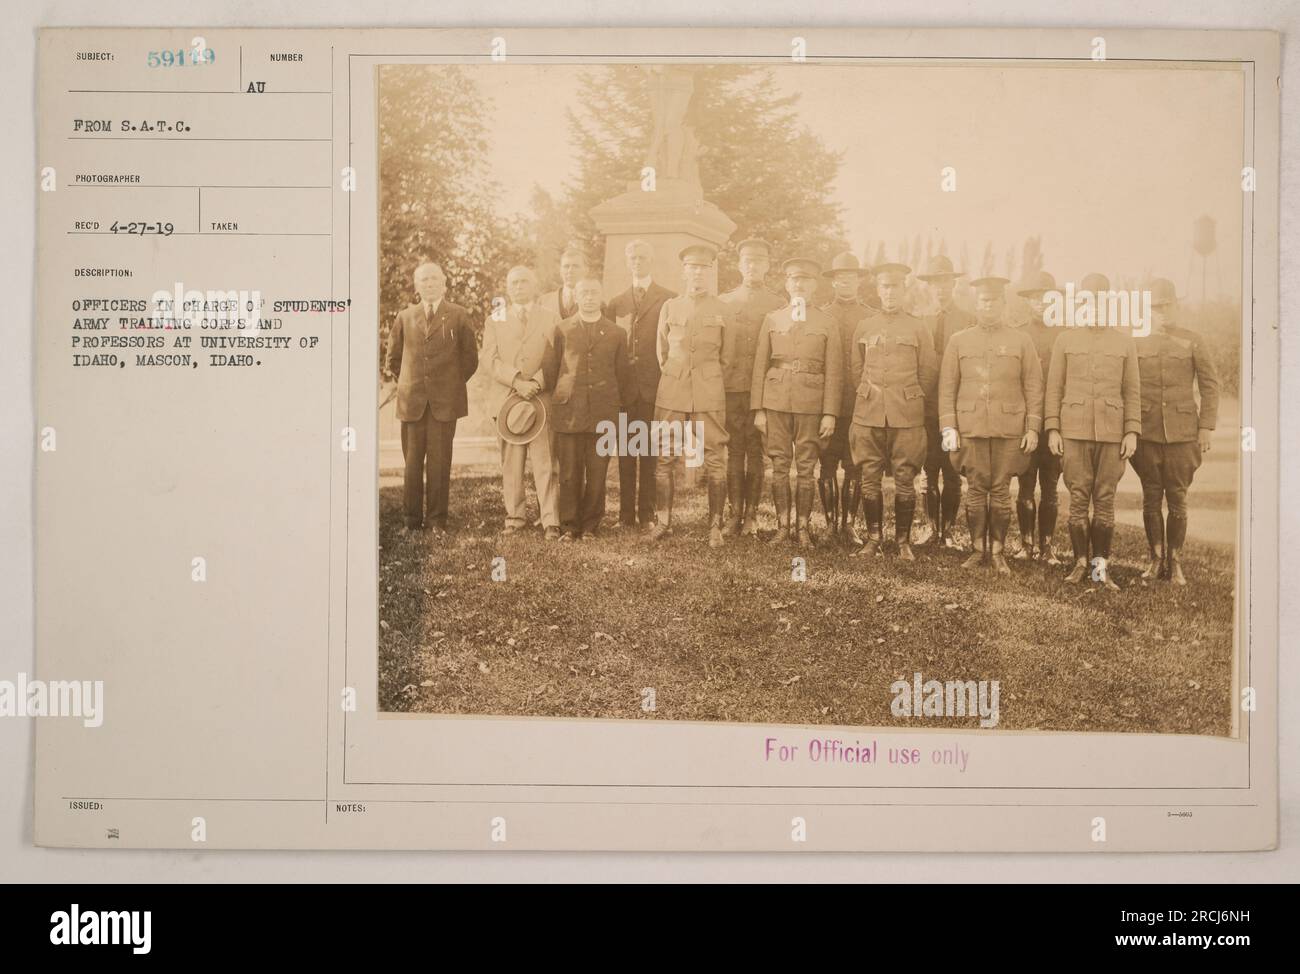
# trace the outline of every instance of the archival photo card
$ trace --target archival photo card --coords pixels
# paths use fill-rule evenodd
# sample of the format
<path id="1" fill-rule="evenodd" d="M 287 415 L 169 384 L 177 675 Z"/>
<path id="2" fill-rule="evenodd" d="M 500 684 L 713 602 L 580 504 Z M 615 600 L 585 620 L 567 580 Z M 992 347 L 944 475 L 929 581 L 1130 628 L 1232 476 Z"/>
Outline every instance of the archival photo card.
<path id="1" fill-rule="evenodd" d="M 39 216 L 38 671 L 15 700 L 44 700 L 37 763 L 37 841 L 52 845 L 390 848 L 1148 851 L 1270 848 L 1276 841 L 1278 36 L 1241 32 L 649 30 L 44 31 L 39 139 L 51 173 Z"/>

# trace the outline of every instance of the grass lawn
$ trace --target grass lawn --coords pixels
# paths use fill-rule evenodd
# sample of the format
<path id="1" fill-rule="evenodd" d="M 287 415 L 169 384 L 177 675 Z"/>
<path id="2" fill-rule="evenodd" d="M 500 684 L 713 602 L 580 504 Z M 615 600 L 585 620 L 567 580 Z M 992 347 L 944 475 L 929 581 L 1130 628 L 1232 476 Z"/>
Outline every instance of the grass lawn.
<path id="1" fill-rule="evenodd" d="M 1113 576 L 1124 590 L 1116 595 L 1062 582 L 1065 570 L 1012 561 L 1013 579 L 960 569 L 963 554 L 917 547 L 918 562 L 856 558 L 834 545 L 803 552 L 742 538 L 715 552 L 706 547 L 704 491 L 679 489 L 674 535 L 658 546 L 608 527 L 617 517 L 617 478 L 611 476 L 605 532 L 596 540 L 546 544 L 537 528 L 502 538 L 500 478 L 468 475 L 452 481 L 453 535 L 442 543 L 427 535 L 400 539 L 400 486 L 380 489 L 379 702 L 381 711 L 878 726 L 978 726 L 977 718 L 894 718 L 890 684 L 920 671 L 923 679 L 1000 681 L 1000 729 L 1228 734 L 1230 729 L 1234 562 L 1231 547 L 1189 541 L 1183 554 L 1188 588 L 1138 579 L 1146 544 L 1140 528 L 1117 526 Z M 1193 506 L 1192 516 L 1223 516 L 1223 499 L 1211 496 L 1208 508 Z M 807 554 L 807 581 L 792 581 L 791 558 Z M 492 560 L 505 558 L 506 581 L 492 581 Z M 656 710 L 642 711 L 642 688 L 654 688 Z M 769 509 L 761 528 L 768 533 L 776 526 Z M 1068 548 L 1063 522 L 1056 541 Z"/>

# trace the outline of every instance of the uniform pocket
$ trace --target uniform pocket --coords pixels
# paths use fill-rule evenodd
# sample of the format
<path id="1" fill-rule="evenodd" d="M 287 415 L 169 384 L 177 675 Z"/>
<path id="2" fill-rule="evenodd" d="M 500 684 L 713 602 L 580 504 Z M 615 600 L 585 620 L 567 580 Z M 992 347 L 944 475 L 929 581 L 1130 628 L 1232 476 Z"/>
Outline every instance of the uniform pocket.
<path id="1" fill-rule="evenodd" d="M 1112 434 L 1122 432 L 1123 420 L 1123 405 L 1122 400 L 1108 397 L 1104 400 L 1105 408 L 1105 424 L 1106 432 Z"/>

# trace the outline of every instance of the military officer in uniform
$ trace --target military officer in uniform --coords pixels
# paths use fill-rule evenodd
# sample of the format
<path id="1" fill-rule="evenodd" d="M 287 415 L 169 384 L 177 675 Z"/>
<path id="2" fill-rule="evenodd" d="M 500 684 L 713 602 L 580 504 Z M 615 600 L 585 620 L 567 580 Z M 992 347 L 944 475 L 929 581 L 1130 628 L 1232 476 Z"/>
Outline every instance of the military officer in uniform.
<path id="1" fill-rule="evenodd" d="M 780 543 L 790 537 L 789 506 L 790 497 L 789 474 L 792 457 L 796 467 L 796 542 L 803 548 L 814 543 L 810 528 L 814 472 L 821 444 L 833 437 L 842 396 L 842 346 L 835 319 L 810 305 L 816 290 L 820 268 L 812 259 L 792 258 L 783 264 L 791 305 L 767 315 L 760 330 L 753 366 L 751 397 L 755 426 L 764 434 L 767 450 L 773 466 L 773 493 L 779 529 L 771 542 Z"/>
<path id="2" fill-rule="evenodd" d="M 985 531 L 990 539 L 991 564 L 1001 576 L 1011 574 L 1003 554 L 1011 507 L 1009 487 L 1011 477 L 1023 468 L 1036 449 L 1042 425 L 1043 380 L 1040 359 L 1028 335 L 1004 322 L 1006 278 L 987 277 L 971 282 L 976 295 L 976 326 L 957 333 L 947 344 L 940 373 L 938 419 L 948 452 L 959 452 L 962 472 L 967 478 L 966 508 L 974 550 L 962 567 L 976 567 L 983 561 Z"/>
<path id="3" fill-rule="evenodd" d="M 730 517 L 723 529 L 724 536 L 757 535 L 756 515 L 762 494 L 764 475 L 763 435 L 754 427 L 751 405 L 751 384 L 754 371 L 754 357 L 759 331 L 767 314 L 785 303 L 763 285 L 770 268 L 770 247 L 765 241 L 751 237 L 737 245 L 737 257 L 743 283 L 719 298 L 734 309 L 734 318 L 724 335 L 727 366 L 724 375 L 727 432 L 729 440 L 727 458 L 727 493 L 730 503 Z"/>
<path id="4" fill-rule="evenodd" d="M 627 361 L 635 380 L 625 394 L 623 409 L 629 426 L 643 423 L 648 428 L 654 416 L 660 372 L 656 348 L 659 317 L 664 302 L 677 294 L 652 279 L 653 249 L 645 240 L 634 240 L 625 247 L 626 264 L 632 280 L 631 286 L 608 302 L 605 315 L 627 329 Z M 656 458 L 647 450 L 644 456 L 620 455 L 618 462 L 620 505 L 619 527 L 649 529 L 654 519 Z"/>
<path id="5" fill-rule="evenodd" d="M 726 397 L 723 377 L 727 363 L 724 353 L 725 334 L 735 307 L 724 303 L 708 289 L 710 272 L 716 260 L 717 251 L 709 245 L 698 244 L 685 247 L 680 253 L 685 294 L 666 301 L 662 307 L 657 334 L 657 350 L 661 371 L 656 403 L 656 420 L 659 425 L 659 456 L 656 474 L 656 519 L 649 538 L 659 542 L 671 529 L 676 458 L 672 444 L 674 428 L 691 437 L 699 429 L 708 486 L 709 547 L 721 547 L 726 481 L 724 452 L 728 439 L 725 422 Z"/>
<path id="6" fill-rule="evenodd" d="M 926 513 L 933 534 L 942 545 L 954 546 L 955 542 L 947 532 L 956 519 L 961 506 L 962 490 L 961 476 L 953 461 L 955 455 L 943 449 L 942 435 L 936 418 L 927 425 L 927 453 L 924 467 L 926 476 Z M 925 272 L 917 277 L 927 285 L 936 310 L 924 318 L 937 357 L 941 361 L 952 336 L 972 326 L 975 322 L 971 315 L 954 303 L 953 297 L 956 281 L 964 274 L 955 271 L 949 257 L 937 255 L 927 261 Z"/>
<path id="7" fill-rule="evenodd" d="M 857 548 L 863 543 L 855 524 L 861 501 L 860 467 L 852 462 L 848 444 L 848 433 L 857 393 L 847 378 L 841 382 L 842 390 L 841 402 L 836 410 L 837 421 L 835 431 L 821 456 L 818 490 L 829 529 Z M 841 360 L 846 371 L 851 360 L 853 339 L 859 322 L 874 311 L 858 294 L 866 273 L 852 253 L 844 251 L 833 259 L 831 268 L 822 274 L 831 281 L 835 299 L 818 309 L 834 318 L 842 350 Z M 840 465 L 845 469 L 842 492 L 837 481 L 837 469 Z"/>
<path id="8" fill-rule="evenodd" d="M 1187 584 L 1178 557 L 1188 529 L 1186 495 L 1204 453 L 1210 449 L 1213 430 L 1216 426 L 1219 397 L 1219 380 L 1213 360 L 1196 333 L 1176 325 L 1177 299 L 1173 283 L 1158 278 L 1149 285 L 1155 327 L 1149 335 L 1135 340 L 1141 380 L 1141 431 L 1137 451 L 1129 461 L 1141 480 L 1143 491 L 1143 519 L 1151 557 L 1142 578 L 1165 577 L 1178 586 Z M 1167 523 L 1163 517 L 1162 499 L 1168 504 Z M 1193 396 L 1193 385 L 1199 393 L 1199 411 Z"/>
<path id="9" fill-rule="evenodd" d="M 882 311 L 860 321 L 854 336 L 850 373 L 857 395 L 848 439 L 853 462 L 862 466 L 862 490 L 869 535 L 860 553 L 881 554 L 883 499 L 881 483 L 886 466 L 892 468 L 895 487 L 895 535 L 902 560 L 915 560 L 908 541 L 915 508 L 915 478 L 926 458 L 926 422 L 938 413 L 935 404 L 938 364 L 932 338 L 923 321 L 901 310 L 909 267 L 891 262 L 874 269 Z"/>
<path id="10" fill-rule="evenodd" d="M 1090 548 L 1094 578 L 1111 591 L 1119 590 L 1108 571 L 1114 527 L 1114 496 L 1127 460 L 1134 456 L 1141 427 L 1139 366 L 1135 343 L 1128 328 L 1100 322 L 1096 309 L 1090 322 L 1069 322 L 1054 342 L 1046 389 L 1044 423 L 1053 455 L 1063 458 L 1064 478 L 1070 494 L 1069 528 L 1075 563 L 1066 580 L 1077 584 L 1088 572 Z M 1105 304 L 1110 285 L 1105 275 L 1091 274 L 1084 278 L 1079 289 Z"/>
<path id="11" fill-rule="evenodd" d="M 1037 556 L 1047 565 L 1061 564 L 1054 552 L 1052 540 L 1058 518 L 1058 485 L 1061 473 L 1061 460 L 1050 451 L 1047 437 L 1042 437 L 1026 468 L 1017 478 L 1018 483 L 1016 507 L 1021 538 L 1021 549 L 1014 557 L 1020 560 L 1033 558 L 1035 554 L 1035 526 L 1037 530 Z M 1030 317 L 1018 325 L 1032 342 L 1038 354 L 1045 380 L 1049 370 L 1052 346 L 1062 329 L 1045 324 L 1047 294 L 1058 290 L 1053 275 L 1044 271 L 1037 274 L 1026 289 L 1017 292 L 1030 305 Z M 1035 503 L 1035 485 L 1041 485 L 1041 498 Z"/>

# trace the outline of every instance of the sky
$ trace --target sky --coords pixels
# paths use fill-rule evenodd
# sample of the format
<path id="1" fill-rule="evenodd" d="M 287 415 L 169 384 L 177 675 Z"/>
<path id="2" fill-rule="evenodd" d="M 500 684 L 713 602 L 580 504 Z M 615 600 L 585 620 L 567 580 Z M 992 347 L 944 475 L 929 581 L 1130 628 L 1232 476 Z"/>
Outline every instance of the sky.
<path id="1" fill-rule="evenodd" d="M 834 192 L 848 237 L 859 257 L 874 258 L 876 242 L 883 239 L 891 257 L 902 238 L 946 237 L 949 256 L 958 261 L 964 239 L 975 273 L 987 241 L 993 242 L 997 273 L 1004 273 L 1004 253 L 1033 234 L 1041 237 L 1045 268 L 1062 280 L 1078 280 L 1093 270 L 1118 278 L 1169 277 L 1184 294 L 1191 280 L 1199 297 L 1201 264 L 1191 247 L 1193 220 L 1205 213 L 1217 221 L 1217 247 L 1206 268 L 1209 291 L 1234 299 L 1240 294 L 1243 197 L 1243 79 L 1240 71 L 1200 66 L 1086 64 L 1033 66 L 974 64 L 831 66 L 811 63 L 773 67 L 779 88 L 801 94 L 800 119 L 829 146 L 844 153 Z M 578 66 L 513 65 L 475 67 L 475 79 L 492 101 L 490 165 L 503 190 L 504 211 L 525 210 L 534 183 L 556 194 L 575 166 L 564 110 L 576 100 Z M 955 168 L 956 191 L 941 191 L 942 170 Z"/>

